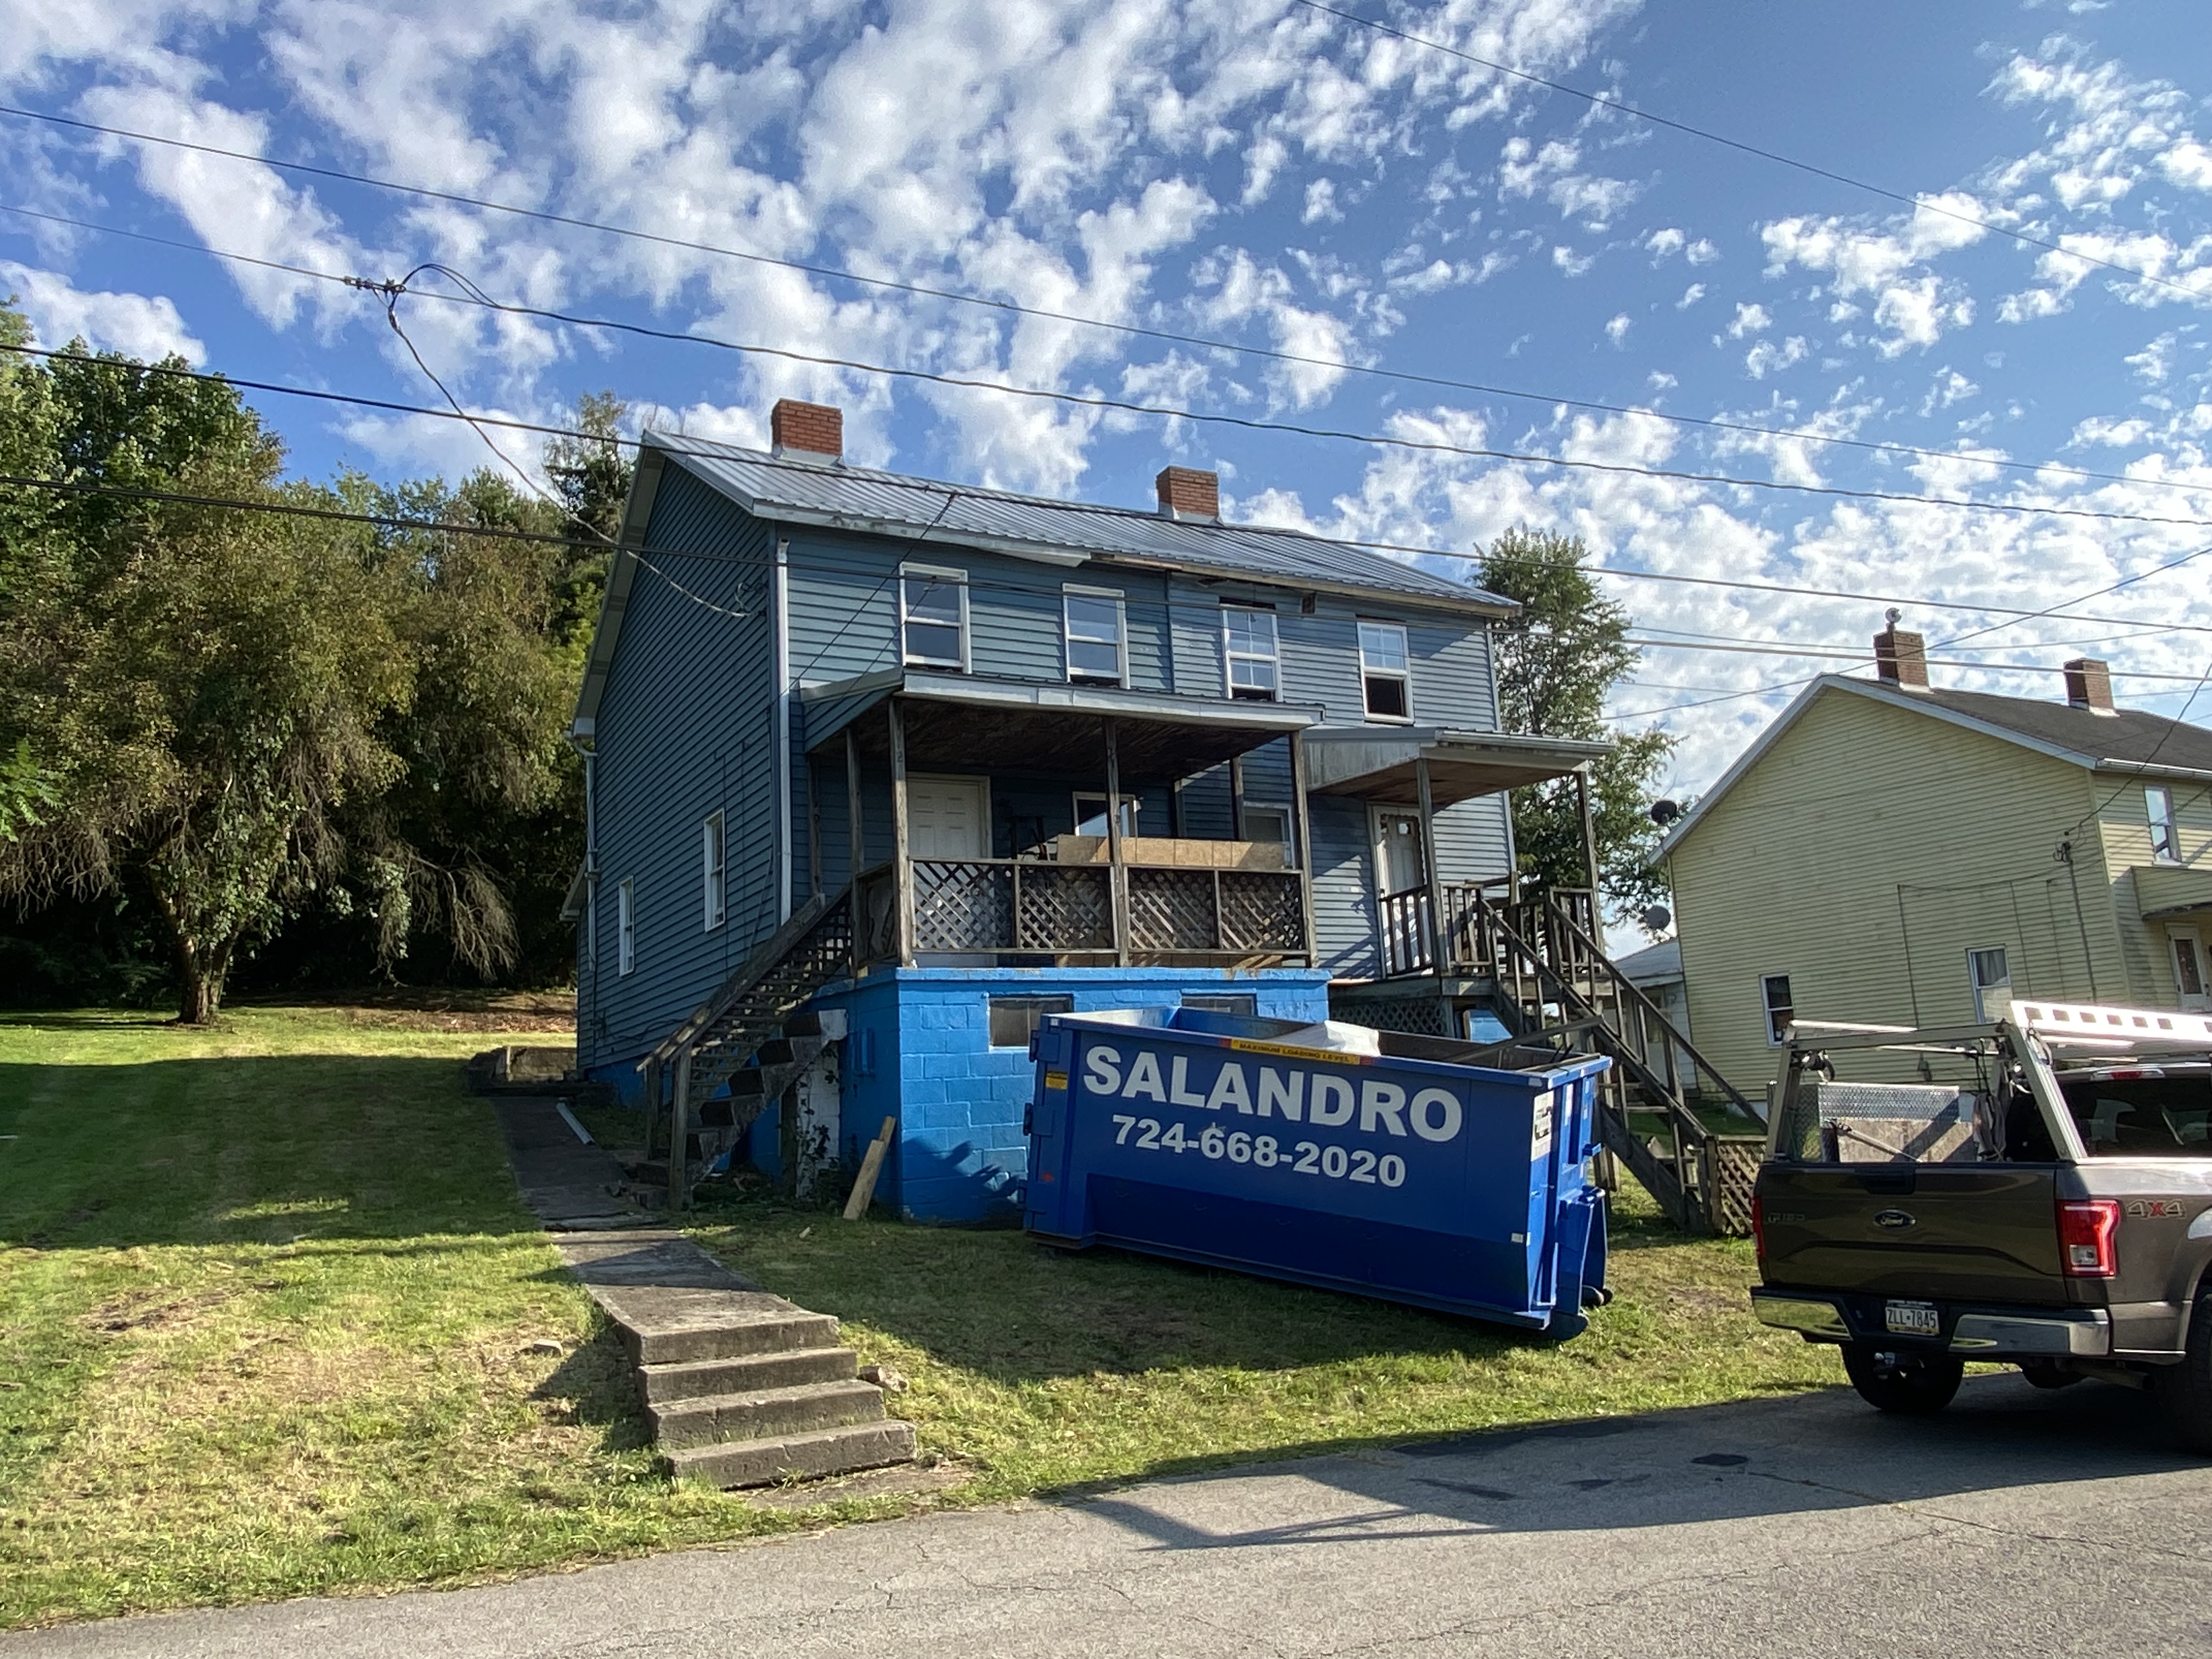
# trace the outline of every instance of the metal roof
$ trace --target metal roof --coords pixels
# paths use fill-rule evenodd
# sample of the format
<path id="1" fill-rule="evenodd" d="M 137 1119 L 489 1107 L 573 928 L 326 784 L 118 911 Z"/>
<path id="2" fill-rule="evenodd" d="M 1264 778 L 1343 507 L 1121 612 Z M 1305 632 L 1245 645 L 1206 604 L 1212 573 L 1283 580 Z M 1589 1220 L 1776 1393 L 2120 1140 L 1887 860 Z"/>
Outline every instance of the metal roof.
<path id="1" fill-rule="evenodd" d="M 1516 602 L 1362 548 L 1294 531 L 1173 519 L 1156 513 L 1066 501 L 923 479 L 836 462 L 763 453 L 685 435 L 647 430 L 642 440 L 757 517 L 1011 553 L 1070 565 L 1104 558 L 1316 589 L 1387 595 L 1497 616 L 1517 610 Z"/>

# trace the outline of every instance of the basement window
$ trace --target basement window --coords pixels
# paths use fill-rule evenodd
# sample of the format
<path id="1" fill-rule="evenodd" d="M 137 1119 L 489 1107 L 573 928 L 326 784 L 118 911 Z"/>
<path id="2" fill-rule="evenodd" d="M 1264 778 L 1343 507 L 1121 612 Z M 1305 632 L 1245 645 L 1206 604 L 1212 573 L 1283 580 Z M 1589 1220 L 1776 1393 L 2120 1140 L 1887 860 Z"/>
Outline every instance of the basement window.
<path id="1" fill-rule="evenodd" d="M 1185 994 L 1180 999 L 1180 1004 L 1183 1008 L 1248 1017 L 1256 1016 L 1256 994 Z"/>
<path id="2" fill-rule="evenodd" d="M 1410 661 L 1407 632 L 1402 624 L 1364 621 L 1358 623 L 1364 714 L 1370 721 L 1409 721 L 1412 717 L 1410 704 Z"/>
<path id="3" fill-rule="evenodd" d="M 1030 995 L 988 998 L 988 1042 L 992 1048 L 1018 1048 L 1026 1051 L 1042 1017 L 1074 1012 L 1072 995 Z"/>
<path id="4" fill-rule="evenodd" d="M 967 578 L 964 571 L 902 564 L 901 570 L 901 617 L 902 662 L 908 665 L 949 668 L 964 672 L 969 668 Z"/>

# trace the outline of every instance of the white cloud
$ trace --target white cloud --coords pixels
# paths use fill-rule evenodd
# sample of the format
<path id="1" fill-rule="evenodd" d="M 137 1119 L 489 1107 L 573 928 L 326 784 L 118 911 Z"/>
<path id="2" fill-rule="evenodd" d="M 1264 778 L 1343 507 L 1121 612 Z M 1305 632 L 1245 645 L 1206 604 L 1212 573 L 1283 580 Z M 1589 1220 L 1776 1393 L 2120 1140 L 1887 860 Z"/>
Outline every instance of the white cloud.
<path id="1" fill-rule="evenodd" d="M 2149 422 L 2139 418 L 2118 420 L 2097 416 L 2077 422 L 2069 443 L 2075 447 L 2134 447 L 2152 438 L 2154 428 Z"/>
<path id="2" fill-rule="evenodd" d="M 1595 264 L 1595 256 L 1578 256 L 1572 248 L 1564 245 L 1556 245 L 1552 250 L 1552 260 L 1555 267 L 1570 278 L 1578 277 L 1587 273 Z"/>
<path id="3" fill-rule="evenodd" d="M 1498 173 L 1501 199 L 1524 198 L 1541 194 L 1565 217 L 1580 218 L 1593 230 L 1600 229 L 1641 193 L 1642 185 L 1627 181 L 1581 172 L 1581 148 L 1573 143 L 1552 140 L 1537 148 L 1527 137 L 1516 135 L 1504 146 Z"/>
<path id="4" fill-rule="evenodd" d="M 1301 222 L 1307 224 L 1341 221 L 1344 216 L 1335 199 L 1335 187 L 1333 180 L 1324 177 L 1311 180 L 1306 189 Z"/>
<path id="5" fill-rule="evenodd" d="M 1678 377 L 1669 372 L 1655 370 L 1647 374 L 1647 384 L 1656 392 L 1662 392 L 1672 389 L 1679 385 Z"/>
<path id="6" fill-rule="evenodd" d="M 1682 251 L 1687 243 L 1686 233 L 1677 228 L 1664 228 L 1652 232 L 1646 239 L 1644 246 L 1654 255 L 1653 263 L 1656 267 L 1669 257 Z"/>
<path id="7" fill-rule="evenodd" d="M 1746 354 L 1745 368 L 1753 379 L 1759 379 L 1802 361 L 1808 354 L 1808 343 L 1803 337 L 1790 336 L 1778 347 L 1772 340 L 1760 340 Z"/>
<path id="8" fill-rule="evenodd" d="M 1676 310 L 1685 310 L 1700 301 L 1708 290 L 1703 283 L 1692 283 L 1686 289 L 1682 295 L 1675 303 Z"/>
<path id="9" fill-rule="evenodd" d="M 1715 262 L 1720 258 L 1719 251 L 1714 243 L 1708 239 L 1701 238 L 1692 243 L 1686 252 L 1687 261 L 1693 265 L 1701 265 Z"/>
<path id="10" fill-rule="evenodd" d="M 1748 335 L 1765 331 L 1772 326 L 1773 319 L 1763 305 L 1739 302 L 1735 307 L 1734 317 L 1727 330 L 1728 337 L 1740 339 Z"/>
<path id="11" fill-rule="evenodd" d="M 1607 322 L 1604 331 L 1608 340 L 1616 349 L 1622 349 L 1632 325 L 1632 319 L 1626 312 L 1617 314 Z"/>
<path id="12" fill-rule="evenodd" d="M 56 349 L 81 337 L 95 350 L 112 350 L 153 362 L 173 354 L 198 363 L 205 360 L 205 345 L 188 331 L 174 303 L 167 297 L 117 292 L 80 290 L 63 274 L 0 259 L 0 294 L 14 292 L 40 344 Z"/>
<path id="13" fill-rule="evenodd" d="M 2135 370 L 2137 378 L 2152 386 L 2161 385 L 2171 376 L 2174 364 L 2178 333 L 2167 331 L 2155 337 L 2140 352 L 2127 356 L 2123 360 Z"/>

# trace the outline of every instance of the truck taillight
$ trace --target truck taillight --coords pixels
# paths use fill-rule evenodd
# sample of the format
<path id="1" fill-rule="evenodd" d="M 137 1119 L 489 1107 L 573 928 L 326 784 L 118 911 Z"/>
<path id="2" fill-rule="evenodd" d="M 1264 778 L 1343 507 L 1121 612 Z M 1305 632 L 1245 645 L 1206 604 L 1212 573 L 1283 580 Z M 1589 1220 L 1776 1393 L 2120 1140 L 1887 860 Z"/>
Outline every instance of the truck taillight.
<path id="1" fill-rule="evenodd" d="M 1756 1258 L 1763 1263 L 1766 1250 L 1765 1220 L 1763 1203 L 1755 1195 L 1751 1209 L 1752 1231 Z"/>
<path id="2" fill-rule="evenodd" d="M 2109 1198 L 2073 1200 L 2061 1200 L 2057 1206 L 2063 1273 L 2071 1277 L 2109 1279 L 2116 1275 L 2115 1237 L 2121 1212 L 2118 1201 Z"/>

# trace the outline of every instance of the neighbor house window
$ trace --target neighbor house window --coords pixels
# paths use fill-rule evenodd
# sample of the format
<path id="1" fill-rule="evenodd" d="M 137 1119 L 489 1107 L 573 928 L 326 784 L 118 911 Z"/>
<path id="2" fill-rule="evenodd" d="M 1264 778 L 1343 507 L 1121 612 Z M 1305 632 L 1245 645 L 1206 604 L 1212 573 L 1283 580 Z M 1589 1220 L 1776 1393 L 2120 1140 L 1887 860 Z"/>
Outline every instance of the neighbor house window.
<path id="1" fill-rule="evenodd" d="M 1259 805 L 1247 803 L 1243 809 L 1243 839 L 1249 842 L 1277 845 L 1281 848 L 1285 867 L 1289 867 L 1294 863 L 1290 827 L 1291 812 L 1288 807 L 1275 805 Z"/>
<path id="2" fill-rule="evenodd" d="M 2144 790 L 2147 816 L 2154 860 L 2160 862 L 2180 863 L 2172 793 L 2166 787 L 2148 787 Z"/>
<path id="3" fill-rule="evenodd" d="M 1245 605 L 1223 605 L 1222 612 L 1228 696 L 1241 700 L 1275 700 L 1279 695 L 1279 652 L 1275 616 L 1273 611 Z"/>
<path id="4" fill-rule="evenodd" d="M 1054 1014 L 1066 1014 L 1073 1012 L 1073 997 L 1065 995 L 989 997 L 988 1000 L 988 1041 L 990 1048 L 1027 1049 L 1042 1017 Z"/>
<path id="5" fill-rule="evenodd" d="M 1785 1042 L 1788 1030 L 1794 1018 L 1794 1005 L 1790 977 L 1785 975 L 1763 976 L 1761 982 L 1763 1004 L 1769 1045 L 1779 1046 Z"/>
<path id="6" fill-rule="evenodd" d="M 1410 720 L 1409 656 L 1406 629 L 1401 624 L 1364 621 L 1358 623 L 1365 715 L 1370 720 Z"/>
<path id="7" fill-rule="evenodd" d="M 902 659 L 905 664 L 966 670 L 969 665 L 967 588 L 965 572 L 908 565 L 901 568 Z"/>
<path id="8" fill-rule="evenodd" d="M 635 968 L 635 931 L 634 885 L 631 880 L 624 879 L 617 886 L 617 969 L 619 975 L 629 975 Z"/>
<path id="9" fill-rule="evenodd" d="M 1075 683 L 1122 685 L 1127 680 L 1126 621 L 1124 602 L 1119 594 L 1108 591 L 1069 587 L 1063 592 L 1067 678 Z"/>
<path id="10" fill-rule="evenodd" d="M 1106 797 L 1103 793 L 1079 793 L 1073 796 L 1074 833 L 1079 836 L 1103 837 L 1107 834 Z M 1140 810 L 1140 798 L 1125 794 L 1120 797 L 1121 812 L 1121 834 L 1127 837 L 1137 835 Z"/>
<path id="11" fill-rule="evenodd" d="M 710 931 L 721 926 L 725 915 L 725 841 L 723 813 L 718 811 L 705 819 L 702 825 L 702 900 L 704 928 Z"/>
<path id="12" fill-rule="evenodd" d="M 2010 998 L 2010 981 L 2007 954 L 2002 947 L 1970 949 L 1967 953 L 1970 982 L 1977 1022 L 1990 1023 L 2006 1016 Z"/>

